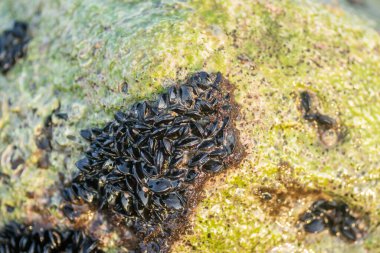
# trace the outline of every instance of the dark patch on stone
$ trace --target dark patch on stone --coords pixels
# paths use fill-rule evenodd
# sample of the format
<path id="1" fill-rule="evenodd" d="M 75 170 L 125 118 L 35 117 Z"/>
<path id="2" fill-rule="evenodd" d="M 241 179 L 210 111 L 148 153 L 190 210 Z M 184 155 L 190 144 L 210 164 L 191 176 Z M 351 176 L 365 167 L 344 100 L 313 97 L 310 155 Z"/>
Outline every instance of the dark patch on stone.
<path id="1" fill-rule="evenodd" d="M 304 230 L 309 233 L 319 233 L 327 229 L 328 229 L 331 235 L 337 236 L 349 242 L 353 242 L 362 238 L 366 234 L 364 226 L 360 220 L 352 215 L 349 206 L 345 203 L 341 201 L 328 201 L 324 199 L 320 199 L 315 201 L 312 205 L 307 211 L 300 215 L 299 220 L 303 225 Z"/>
<path id="2" fill-rule="evenodd" d="M 56 253 L 63 252 L 76 252 L 99 253 L 104 251 L 98 250 L 97 241 L 86 235 L 83 231 L 77 230 L 68 230 L 46 229 L 33 225 L 25 225 L 14 222 L 10 222 L 4 226 L 0 232 L 0 253 L 17 252 L 37 252 L 35 253 L 44 252 Z"/>
<path id="3" fill-rule="evenodd" d="M 200 191 L 207 179 L 240 161 L 242 155 L 238 141 L 238 134 L 234 127 L 234 120 L 237 115 L 237 108 L 232 97 L 233 86 L 219 73 L 215 74 L 200 72 L 191 76 L 184 84 L 171 87 L 154 101 L 146 101 L 135 103 L 129 110 L 115 113 L 114 121 L 107 123 L 104 127 L 81 131 L 81 135 L 89 142 L 90 146 L 84 157 L 76 163 L 79 171 L 70 185 L 63 192 L 64 200 L 76 205 L 87 204 L 108 214 L 110 222 L 114 224 L 124 223 L 134 233 L 137 240 L 134 250 L 138 252 L 168 252 L 171 244 L 179 236 L 186 226 L 186 220 L 200 198 Z M 70 217 L 73 210 L 69 208 L 65 211 Z"/>
<path id="4" fill-rule="evenodd" d="M 303 114 L 303 118 L 309 122 L 316 124 L 318 132 L 319 139 L 326 147 L 330 147 L 335 145 L 340 142 L 346 137 L 347 133 L 347 128 L 343 125 L 336 119 L 330 116 L 320 113 L 317 105 L 318 103 L 316 95 L 308 91 L 302 91 L 300 94 L 300 107 Z"/>
<path id="5" fill-rule="evenodd" d="M 5 30 L 0 37 L 0 71 L 4 74 L 8 72 L 16 63 L 17 60 L 25 56 L 27 51 L 27 45 L 30 39 L 28 32 L 28 25 L 23 22 L 15 21 L 12 29 Z"/>

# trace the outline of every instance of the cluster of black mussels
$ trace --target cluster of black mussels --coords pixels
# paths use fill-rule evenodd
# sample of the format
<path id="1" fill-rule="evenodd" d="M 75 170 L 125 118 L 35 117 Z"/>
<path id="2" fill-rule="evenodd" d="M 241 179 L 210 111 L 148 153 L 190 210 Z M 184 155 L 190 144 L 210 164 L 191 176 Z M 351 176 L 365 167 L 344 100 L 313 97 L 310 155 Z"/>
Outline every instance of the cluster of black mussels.
<path id="1" fill-rule="evenodd" d="M 342 202 L 336 201 L 329 201 L 321 199 L 322 200 L 315 201 L 309 209 L 299 217 L 300 221 L 304 223 L 303 227 L 306 232 L 311 233 L 317 233 L 321 232 L 326 229 L 328 229 L 332 235 L 338 236 L 348 241 L 355 241 L 363 237 L 363 229 L 360 228 L 357 218 L 351 215 L 348 205 Z"/>
<path id="2" fill-rule="evenodd" d="M 233 125 L 234 111 L 230 95 L 225 86 L 229 85 L 220 73 L 214 74 L 200 72 L 190 76 L 184 84 L 170 87 L 154 101 L 144 101 L 133 104 L 129 110 L 117 112 L 114 116 L 115 120 L 108 123 L 102 128 L 95 128 L 81 131 L 81 136 L 91 144 L 84 157 L 75 164 L 79 170 L 71 185 L 62 192 L 65 200 L 75 204 L 86 202 L 98 208 L 119 214 L 130 222 L 132 228 L 146 240 L 147 236 L 156 233 L 157 225 L 161 223 L 159 235 L 167 237 L 173 233 L 172 220 L 182 217 L 195 198 L 198 183 L 209 175 L 222 171 L 225 167 L 235 161 L 234 151 L 237 137 Z M 141 246 L 149 251 L 157 251 L 163 243 L 152 243 Z"/>
<path id="3" fill-rule="evenodd" d="M 28 25 L 25 23 L 16 21 L 12 29 L 5 30 L 0 37 L 0 71 L 4 74 L 10 70 L 15 64 L 17 60 L 25 56 L 27 49 L 27 45 L 30 39 L 28 32 Z"/>
<path id="4" fill-rule="evenodd" d="M 75 230 L 67 230 L 61 231 L 54 229 L 48 229 L 36 228 L 35 226 L 31 225 L 26 226 L 15 222 L 10 222 L 1 229 L 0 234 L 0 253 L 17 253 L 21 252 L 36 253 L 59 253 L 63 252 L 70 253 L 98 253 L 103 252 L 97 249 L 97 241 L 87 236 L 83 231 Z"/>

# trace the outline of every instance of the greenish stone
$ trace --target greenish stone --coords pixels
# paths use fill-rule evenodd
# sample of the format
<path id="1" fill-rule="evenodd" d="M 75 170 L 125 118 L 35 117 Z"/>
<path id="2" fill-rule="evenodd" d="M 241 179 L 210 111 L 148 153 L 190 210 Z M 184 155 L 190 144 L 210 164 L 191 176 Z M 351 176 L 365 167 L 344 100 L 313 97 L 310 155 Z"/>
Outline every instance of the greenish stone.
<path id="1" fill-rule="evenodd" d="M 235 96 L 242 109 L 237 124 L 247 156 L 240 166 L 229 171 L 212 187 L 207 188 L 204 199 L 192 215 L 191 230 L 176 243 L 173 252 L 376 252 L 380 246 L 379 234 L 380 172 L 379 143 L 380 103 L 380 35 L 365 22 L 340 10 L 330 8 L 308 1 L 212 0 L 204 1 L 68 0 L 1 0 L 0 5 L 0 31 L 10 27 L 15 19 L 28 21 L 31 25 L 33 38 L 30 44 L 27 58 L 21 61 L 5 76 L 0 76 L 0 172 L 10 177 L 0 180 L 0 225 L 11 219 L 32 220 L 42 216 L 34 207 L 45 206 L 43 214 L 58 220 L 63 218 L 59 208 L 58 173 L 68 176 L 76 170 L 74 164 L 87 145 L 78 135 L 81 129 L 101 125 L 112 118 L 113 112 L 125 108 L 134 101 L 152 98 L 164 88 L 198 70 L 221 71 L 236 87 Z M 306 235 L 296 225 L 298 215 L 316 198 L 321 196 L 342 199 L 351 205 L 357 213 L 371 220 L 369 233 L 362 241 L 350 244 L 328 234 Z M 312 91 L 318 99 L 321 111 L 337 119 L 347 130 L 346 138 L 328 147 L 319 140 L 316 127 L 302 119 L 298 96 L 299 92 L 306 89 Z M 60 104 L 60 111 L 69 114 L 67 122 L 53 115 L 53 151 L 49 153 L 51 166 L 45 170 L 36 165 L 42 154 L 35 144 L 35 135 L 41 131 L 44 121 Z M 9 157 L 14 151 L 13 145 L 26 162 L 13 171 L 9 163 Z M 260 197 L 263 192 L 272 196 L 273 200 L 266 202 Z M 114 241 L 105 246 L 117 251 Z M 8 206 L 16 208 L 10 213 Z"/>

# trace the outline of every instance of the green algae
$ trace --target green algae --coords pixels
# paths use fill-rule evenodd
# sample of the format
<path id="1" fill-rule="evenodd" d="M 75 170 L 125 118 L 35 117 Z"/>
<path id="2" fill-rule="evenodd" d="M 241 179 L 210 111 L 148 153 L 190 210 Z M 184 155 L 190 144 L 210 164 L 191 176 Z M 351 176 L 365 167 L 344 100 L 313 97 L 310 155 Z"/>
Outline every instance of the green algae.
<path id="1" fill-rule="evenodd" d="M 358 19 L 347 16 L 341 11 L 305 1 L 148 1 L 102 1 L 98 0 L 46 1 L 19 1 L 5 0 L 0 3 L 0 29 L 8 28 L 14 18 L 31 22 L 33 36 L 27 59 L 23 60 L 5 77 L 0 77 L 0 153 L 15 144 L 21 150 L 26 162 L 13 171 L 7 162 L 0 164 L 0 172 L 10 176 L 9 182 L 0 181 L 0 224 L 12 219 L 28 219 L 35 205 L 49 202 L 46 211 L 59 219 L 57 189 L 58 171 L 67 176 L 75 170 L 74 165 L 85 145 L 79 136 L 79 130 L 101 124 L 111 118 L 114 111 L 140 99 L 150 98 L 167 86 L 193 72 L 203 69 L 210 72 L 221 71 L 236 87 L 235 96 L 242 109 L 238 124 L 247 156 L 242 165 L 227 174 L 227 180 L 219 182 L 215 190 L 207 190 L 203 201 L 196 210 L 191 224 L 192 230 L 175 245 L 173 252 L 303 252 L 318 252 L 326 250 L 337 252 L 375 252 L 379 245 L 377 224 L 380 220 L 378 211 L 380 166 L 378 152 L 380 104 L 379 100 L 380 42 L 379 35 Z M 368 213 L 371 220 L 371 232 L 365 240 L 354 245 L 345 243 L 326 234 L 304 236 L 296 225 L 297 216 L 315 197 L 314 190 L 342 199 L 356 207 L 360 214 Z M 303 90 L 310 90 L 316 94 L 322 112 L 339 119 L 349 130 L 345 140 L 328 148 L 319 141 L 315 126 L 303 120 L 299 106 L 298 93 Z M 33 141 L 46 118 L 59 106 L 61 112 L 69 113 L 67 122 L 53 115 L 53 151 L 49 153 L 51 166 L 47 169 L 37 168 L 40 152 Z M 257 192 L 263 187 L 271 190 L 274 199 L 279 193 L 291 196 L 276 215 L 271 215 L 271 202 L 265 203 Z M 121 91 L 124 84 L 128 84 L 128 93 Z M 284 163 L 288 164 L 285 175 L 281 171 Z M 16 207 L 10 213 L 7 206 Z M 29 198 L 32 191 L 37 197 Z"/>

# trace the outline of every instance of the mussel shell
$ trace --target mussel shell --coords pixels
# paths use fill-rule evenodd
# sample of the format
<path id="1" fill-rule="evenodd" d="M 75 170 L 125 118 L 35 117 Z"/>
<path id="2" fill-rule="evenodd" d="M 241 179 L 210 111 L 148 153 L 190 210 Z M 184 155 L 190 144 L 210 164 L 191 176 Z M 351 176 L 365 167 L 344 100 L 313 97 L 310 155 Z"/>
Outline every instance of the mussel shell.
<path id="1" fill-rule="evenodd" d="M 324 222 L 322 218 L 316 218 L 304 224 L 304 230 L 309 233 L 318 233 L 323 231 L 326 227 Z"/>

